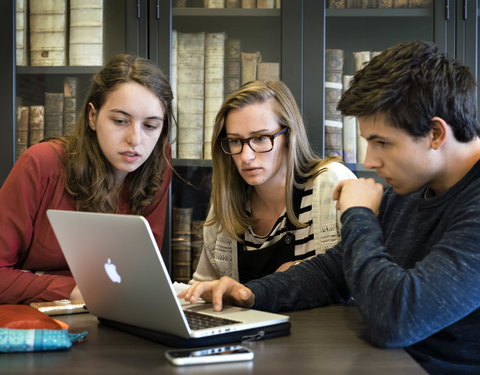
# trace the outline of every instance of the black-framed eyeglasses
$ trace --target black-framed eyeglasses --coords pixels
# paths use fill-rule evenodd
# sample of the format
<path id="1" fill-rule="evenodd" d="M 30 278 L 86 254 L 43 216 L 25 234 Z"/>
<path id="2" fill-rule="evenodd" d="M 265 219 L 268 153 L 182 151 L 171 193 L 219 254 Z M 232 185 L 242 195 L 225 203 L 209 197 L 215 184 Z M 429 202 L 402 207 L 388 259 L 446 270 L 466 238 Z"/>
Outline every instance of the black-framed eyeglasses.
<path id="1" fill-rule="evenodd" d="M 240 154 L 243 150 L 244 143 L 248 145 L 254 152 L 259 153 L 264 153 L 268 152 L 272 150 L 274 146 L 274 139 L 279 136 L 287 132 L 289 128 L 285 127 L 275 133 L 270 135 L 257 135 L 252 137 L 246 138 L 224 138 L 220 140 L 220 144 L 222 149 L 226 154 L 233 155 Z"/>

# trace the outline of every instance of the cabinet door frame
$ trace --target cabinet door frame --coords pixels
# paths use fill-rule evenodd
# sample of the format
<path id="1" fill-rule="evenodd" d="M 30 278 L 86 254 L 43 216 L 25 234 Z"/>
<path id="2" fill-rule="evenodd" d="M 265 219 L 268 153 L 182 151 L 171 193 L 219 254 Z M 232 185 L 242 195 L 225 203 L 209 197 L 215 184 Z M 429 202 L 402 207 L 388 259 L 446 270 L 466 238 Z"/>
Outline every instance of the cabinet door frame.
<path id="1" fill-rule="evenodd" d="M 16 47 L 15 24 L 15 0 L 9 1 L 0 1 L 0 24 L 2 25 L 3 45 L 4 51 L 7 51 L 7 56 L 0 59 L 1 84 L 0 87 L 0 100 L 2 104 L 2 123 L 0 127 L 0 187 L 8 175 L 15 161 L 16 147 L 16 102 L 15 98 L 16 76 L 16 55 L 15 51 Z"/>
<path id="2" fill-rule="evenodd" d="M 303 0 L 303 37 L 304 43 L 303 50 L 303 65 L 304 69 L 302 78 L 304 95 L 303 100 L 303 115 L 312 148 L 322 157 L 324 157 L 325 147 L 325 72 L 326 27 L 326 15 L 327 1 L 309 0 Z"/>
<path id="3" fill-rule="evenodd" d="M 16 0 L 7 0 L 5 1 L 0 1 L 0 19 L 2 30 L 4 52 L 7 51 L 6 56 L 0 60 L 0 71 L 2 84 L 0 86 L 0 98 L 2 105 L 2 124 L 0 127 L 0 187 L 7 177 L 16 160 L 16 105 L 17 83 L 16 72 L 17 74 L 16 59 L 16 32 L 15 28 L 16 10 Z M 126 12 L 126 17 L 125 44 L 124 48 L 126 52 L 136 54 L 143 57 L 147 57 L 148 28 L 148 21 L 147 17 L 149 0 L 125 0 Z"/>

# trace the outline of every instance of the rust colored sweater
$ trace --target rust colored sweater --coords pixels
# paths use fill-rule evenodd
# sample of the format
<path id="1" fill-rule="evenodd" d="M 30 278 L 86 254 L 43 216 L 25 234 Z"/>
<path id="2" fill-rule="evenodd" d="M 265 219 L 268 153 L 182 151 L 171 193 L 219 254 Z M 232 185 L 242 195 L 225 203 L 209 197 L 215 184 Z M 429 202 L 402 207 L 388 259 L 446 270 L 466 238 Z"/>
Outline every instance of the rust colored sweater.
<path id="1" fill-rule="evenodd" d="M 46 215 L 46 209 L 76 210 L 76 201 L 65 192 L 61 157 L 65 154 L 62 146 L 51 141 L 31 146 L 17 161 L 0 191 L 0 304 L 27 304 L 33 301 L 49 301 L 68 298 L 76 284 L 72 277 L 64 257 Z M 162 184 L 154 203 L 146 209 L 144 215 L 150 224 L 158 245 L 161 250 L 165 225 L 168 186 L 171 180 L 171 168 L 166 168 L 162 177 Z M 125 191 L 121 191 L 117 213 L 129 214 L 128 199 Z"/>

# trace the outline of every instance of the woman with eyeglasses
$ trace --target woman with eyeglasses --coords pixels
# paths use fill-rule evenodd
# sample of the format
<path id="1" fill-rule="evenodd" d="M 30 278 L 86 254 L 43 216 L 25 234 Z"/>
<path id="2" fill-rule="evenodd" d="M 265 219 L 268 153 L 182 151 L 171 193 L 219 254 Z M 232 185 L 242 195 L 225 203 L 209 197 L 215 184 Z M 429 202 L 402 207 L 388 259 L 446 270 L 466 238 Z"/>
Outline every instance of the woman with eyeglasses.
<path id="1" fill-rule="evenodd" d="M 212 158 L 213 166 L 211 207 L 204 228 L 204 246 L 198 265 L 191 282 L 217 279 L 226 275 L 243 283 L 277 271 L 282 271 L 331 247 L 339 241 L 340 225 L 335 203 L 332 199 L 332 191 L 340 180 L 355 178 L 354 174 L 334 157 L 322 161 L 313 151 L 309 143 L 305 127 L 294 97 L 286 85 L 279 81 L 254 81 L 246 84 L 226 98 L 216 117 L 212 138 Z"/>

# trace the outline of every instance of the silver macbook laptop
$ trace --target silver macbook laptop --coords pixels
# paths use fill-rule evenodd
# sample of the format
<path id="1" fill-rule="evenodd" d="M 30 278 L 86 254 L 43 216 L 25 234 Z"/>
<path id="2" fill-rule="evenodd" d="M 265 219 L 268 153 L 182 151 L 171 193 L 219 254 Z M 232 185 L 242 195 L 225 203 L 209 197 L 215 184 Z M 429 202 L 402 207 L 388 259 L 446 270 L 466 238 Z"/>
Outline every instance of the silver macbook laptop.
<path id="1" fill-rule="evenodd" d="M 90 312 L 100 318 L 134 327 L 138 327 L 186 339 L 228 334 L 233 338 L 232 333 L 272 326 L 281 326 L 289 320 L 289 316 L 230 306 L 225 306 L 221 312 L 214 312 L 211 304 L 206 303 L 190 305 L 179 300 L 172 285 L 171 280 L 147 220 L 143 216 L 79 212 L 75 211 L 48 210 L 47 215 L 73 275 L 80 289 Z M 289 323 L 288 330 L 280 335 L 289 334 Z M 195 322 L 201 326 L 190 326 Z"/>

